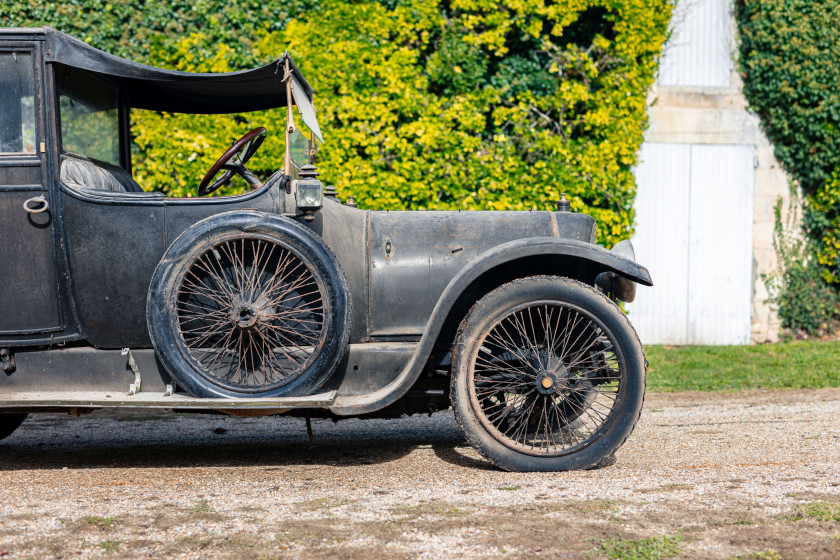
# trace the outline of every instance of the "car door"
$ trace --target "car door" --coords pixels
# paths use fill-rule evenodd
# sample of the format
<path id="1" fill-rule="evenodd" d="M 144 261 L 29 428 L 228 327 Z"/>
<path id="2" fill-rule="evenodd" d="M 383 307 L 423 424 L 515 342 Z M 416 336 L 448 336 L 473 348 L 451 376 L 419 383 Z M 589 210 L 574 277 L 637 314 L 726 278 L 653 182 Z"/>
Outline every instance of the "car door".
<path id="1" fill-rule="evenodd" d="M 0 40 L 0 270 L 2 286 L 0 305 L 0 336 L 46 333 L 62 329 L 54 237 L 54 217 L 47 177 L 43 101 L 41 42 Z"/>

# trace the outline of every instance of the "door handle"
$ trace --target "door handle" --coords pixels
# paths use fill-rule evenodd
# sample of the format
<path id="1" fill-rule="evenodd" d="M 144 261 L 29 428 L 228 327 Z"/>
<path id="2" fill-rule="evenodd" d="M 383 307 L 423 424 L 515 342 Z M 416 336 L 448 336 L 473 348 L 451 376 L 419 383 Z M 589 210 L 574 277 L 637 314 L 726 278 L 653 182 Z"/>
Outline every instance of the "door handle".
<path id="1" fill-rule="evenodd" d="M 45 212 L 49 207 L 48 203 L 44 196 L 37 196 L 27 200 L 23 203 L 23 207 L 25 211 L 31 214 L 37 214 Z"/>

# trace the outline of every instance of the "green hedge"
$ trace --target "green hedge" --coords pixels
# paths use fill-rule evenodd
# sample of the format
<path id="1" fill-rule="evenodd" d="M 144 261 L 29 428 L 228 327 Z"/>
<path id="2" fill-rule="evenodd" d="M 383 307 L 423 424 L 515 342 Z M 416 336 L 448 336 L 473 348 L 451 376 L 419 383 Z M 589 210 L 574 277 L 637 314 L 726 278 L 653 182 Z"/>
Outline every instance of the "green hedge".
<path id="1" fill-rule="evenodd" d="M 800 184 L 806 194 L 813 194 L 822 189 L 840 163 L 840 86 L 840 0 L 739 0 L 736 4 L 736 14 L 739 26 L 741 65 L 745 80 L 744 91 L 752 108 L 761 118 L 768 136 L 773 143 L 778 159 Z"/>
<path id="2" fill-rule="evenodd" d="M 562 190 L 571 196 L 574 210 L 589 212 L 598 220 L 600 241 L 610 245 L 632 233 L 635 182 L 631 172 L 646 124 L 646 95 L 651 84 L 672 8 L 669 0 L 574 0 L 523 2 L 484 0 L 341 2 L 333 0 L 287 2 L 281 8 L 262 2 L 155 2 L 118 0 L 59 3 L 11 2 L 0 7 L 0 21 L 5 25 L 50 25 L 75 34 L 104 50 L 157 65 L 185 70 L 226 71 L 269 61 L 289 49 L 316 91 L 316 103 L 326 142 L 317 162 L 323 179 L 370 209 L 548 209 Z M 136 175 L 141 184 L 177 195 L 190 194 L 204 171 L 230 141 L 256 125 L 265 125 L 272 135 L 253 162 L 256 173 L 265 176 L 282 164 L 282 112 L 227 116 L 164 115 L 134 111 Z"/>
<path id="3" fill-rule="evenodd" d="M 231 49 L 233 66 L 246 67 L 256 64 L 259 59 L 253 52 L 254 45 L 263 32 L 284 29 L 290 19 L 304 12 L 317 8 L 319 0 L 284 0 L 280 2 L 253 0 L 83 0 L 46 1 L 39 0 L 4 0 L 0 5 L 0 26 L 49 26 L 74 36 L 110 53 L 142 62 L 148 62 L 153 48 L 168 48 L 185 35 L 202 32 L 211 39 L 203 45 L 203 55 L 212 56 L 219 44 L 226 44 Z"/>
<path id="4" fill-rule="evenodd" d="M 779 161 L 801 188 L 804 196 L 803 222 L 807 233 L 813 241 L 807 254 L 798 256 L 799 263 L 783 264 L 783 275 L 796 270 L 795 281 L 787 280 L 778 286 L 777 296 L 783 321 L 793 328 L 815 332 L 831 322 L 837 312 L 836 297 L 840 284 L 840 25 L 840 0 L 737 0 L 736 13 L 740 34 L 740 60 L 745 83 L 744 90 L 751 108 L 759 115 Z M 825 293 L 826 286 L 813 285 L 821 276 L 823 283 L 832 284 L 833 297 L 820 313 L 803 313 L 794 307 L 798 302 L 813 300 L 815 292 Z"/>

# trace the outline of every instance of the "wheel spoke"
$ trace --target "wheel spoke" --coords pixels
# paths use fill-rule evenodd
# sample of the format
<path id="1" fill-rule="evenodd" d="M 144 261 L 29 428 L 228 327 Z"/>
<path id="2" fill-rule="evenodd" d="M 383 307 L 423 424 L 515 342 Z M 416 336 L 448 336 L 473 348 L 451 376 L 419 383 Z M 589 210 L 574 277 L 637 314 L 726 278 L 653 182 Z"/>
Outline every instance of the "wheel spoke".
<path id="1" fill-rule="evenodd" d="M 181 343 L 204 377 L 212 382 L 233 390 L 260 391 L 283 385 L 306 373 L 326 337 L 324 282 L 309 261 L 290 247 L 270 239 L 244 236 L 218 243 L 194 260 L 182 278 L 175 307 Z"/>
<path id="2" fill-rule="evenodd" d="M 493 437 L 506 445 L 528 454 L 543 456 L 555 456 L 570 452 L 593 441 L 610 423 L 616 408 L 625 373 L 611 336 L 589 312 L 576 306 L 557 301 L 543 301 L 520 305 L 501 315 L 475 344 L 471 360 L 470 391 L 474 409 Z"/>

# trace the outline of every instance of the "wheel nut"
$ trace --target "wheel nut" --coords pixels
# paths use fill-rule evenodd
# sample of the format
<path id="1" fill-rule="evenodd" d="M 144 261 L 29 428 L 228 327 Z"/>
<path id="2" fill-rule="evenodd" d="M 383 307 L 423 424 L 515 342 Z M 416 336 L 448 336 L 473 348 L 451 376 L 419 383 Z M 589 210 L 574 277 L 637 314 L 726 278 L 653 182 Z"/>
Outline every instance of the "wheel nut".
<path id="1" fill-rule="evenodd" d="M 543 388 L 547 389 L 551 388 L 553 384 L 553 380 L 549 377 L 543 377 L 543 378 L 541 382 Z"/>

